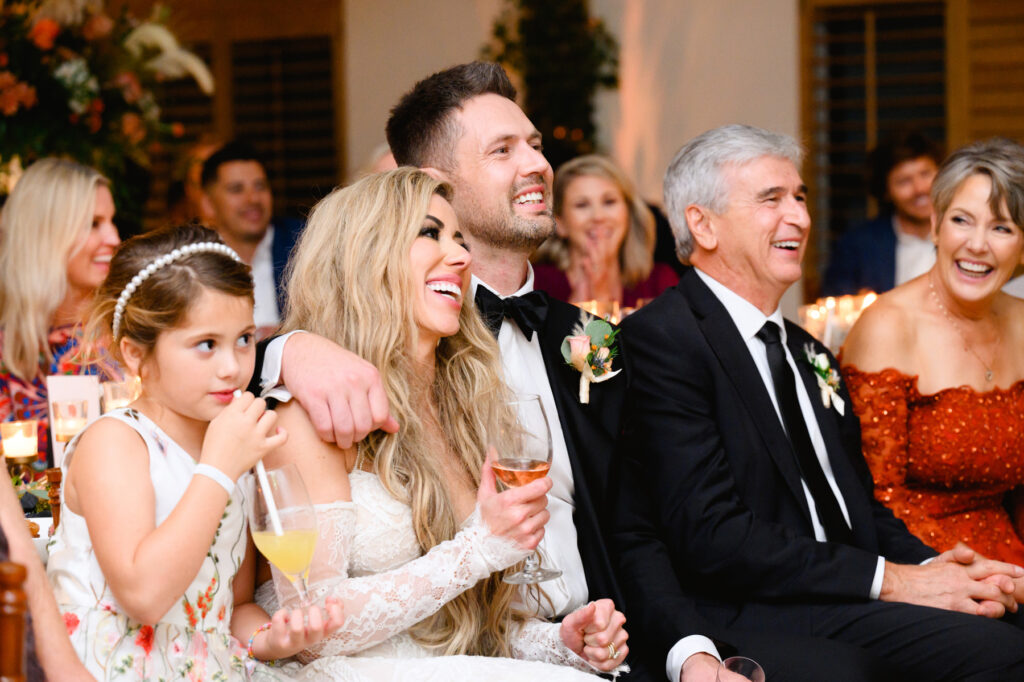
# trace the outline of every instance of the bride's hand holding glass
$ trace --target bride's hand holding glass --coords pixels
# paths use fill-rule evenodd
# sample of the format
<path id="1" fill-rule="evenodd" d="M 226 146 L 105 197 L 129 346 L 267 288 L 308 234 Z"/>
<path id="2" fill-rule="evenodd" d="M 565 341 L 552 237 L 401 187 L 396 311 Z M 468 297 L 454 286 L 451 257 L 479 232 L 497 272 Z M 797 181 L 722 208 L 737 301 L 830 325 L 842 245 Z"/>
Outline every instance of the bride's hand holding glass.
<path id="1" fill-rule="evenodd" d="M 477 504 L 482 518 L 492 534 L 512 540 L 524 551 L 533 551 L 543 537 L 545 526 L 550 517 L 547 507 L 547 493 L 552 485 L 550 478 L 544 476 L 522 486 L 510 488 L 501 492 L 497 491 L 496 478 L 491 465 L 497 454 L 491 449 L 481 471 L 481 481 L 477 496 Z"/>

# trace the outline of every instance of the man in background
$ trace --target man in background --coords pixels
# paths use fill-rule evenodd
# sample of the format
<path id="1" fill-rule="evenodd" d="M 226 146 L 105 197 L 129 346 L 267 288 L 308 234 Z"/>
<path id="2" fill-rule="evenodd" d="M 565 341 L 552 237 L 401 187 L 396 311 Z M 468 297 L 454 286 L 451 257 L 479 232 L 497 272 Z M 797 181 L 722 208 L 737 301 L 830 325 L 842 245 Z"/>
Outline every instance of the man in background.
<path id="1" fill-rule="evenodd" d="M 929 270 L 935 262 L 935 250 L 930 235 L 933 210 L 930 194 L 932 182 L 943 159 L 942 151 L 938 145 L 919 132 L 910 131 L 896 134 L 880 144 L 869 155 L 869 190 L 880 206 L 879 216 L 850 228 L 836 243 L 822 287 L 822 293 L 827 296 L 853 294 L 865 289 L 881 293 L 918 276 Z"/>
<path id="2" fill-rule="evenodd" d="M 201 179 L 203 190 L 202 202 L 204 214 L 212 217 L 212 225 L 227 245 L 234 249 L 244 261 L 251 266 L 255 289 L 255 320 L 260 338 L 279 324 L 284 306 L 282 279 L 287 259 L 303 226 L 301 221 L 285 218 L 272 219 L 272 195 L 264 165 L 254 149 L 242 142 L 235 141 L 227 144 L 211 155 L 203 165 Z"/>

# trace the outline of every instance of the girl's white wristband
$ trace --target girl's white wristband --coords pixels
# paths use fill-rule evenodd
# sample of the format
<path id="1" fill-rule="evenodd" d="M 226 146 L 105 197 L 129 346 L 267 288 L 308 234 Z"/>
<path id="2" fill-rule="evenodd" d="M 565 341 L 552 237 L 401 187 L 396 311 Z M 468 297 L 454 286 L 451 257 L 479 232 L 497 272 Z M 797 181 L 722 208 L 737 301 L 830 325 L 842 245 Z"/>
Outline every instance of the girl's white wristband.
<path id="1" fill-rule="evenodd" d="M 225 490 L 229 497 L 232 495 L 235 484 L 225 473 L 213 466 L 205 463 L 196 464 L 194 471 L 194 475 L 200 475 L 208 477 L 220 485 Z"/>

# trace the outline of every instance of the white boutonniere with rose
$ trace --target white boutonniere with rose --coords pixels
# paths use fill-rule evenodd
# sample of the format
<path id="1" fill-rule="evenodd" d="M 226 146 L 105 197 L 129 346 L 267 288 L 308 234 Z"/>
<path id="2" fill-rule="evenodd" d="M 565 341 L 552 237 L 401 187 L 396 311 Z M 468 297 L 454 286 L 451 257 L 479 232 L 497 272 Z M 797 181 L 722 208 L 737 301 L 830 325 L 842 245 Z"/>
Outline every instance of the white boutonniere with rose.
<path id="1" fill-rule="evenodd" d="M 840 416 L 844 416 L 845 402 L 838 394 L 840 386 L 840 375 L 835 369 L 831 368 L 827 353 L 816 353 L 813 345 L 808 343 L 804 347 L 805 359 L 812 368 L 815 374 L 820 392 L 822 402 L 826 409 L 833 405 Z"/>
<path id="2" fill-rule="evenodd" d="M 589 403 L 590 384 L 604 382 L 616 376 L 621 370 L 612 370 L 613 359 L 618 355 L 615 339 L 619 331 L 612 328 L 609 323 L 601 319 L 592 317 L 583 310 L 580 320 L 574 328 L 573 333 L 564 339 L 560 350 L 566 363 L 580 372 L 579 399 L 582 404 Z"/>

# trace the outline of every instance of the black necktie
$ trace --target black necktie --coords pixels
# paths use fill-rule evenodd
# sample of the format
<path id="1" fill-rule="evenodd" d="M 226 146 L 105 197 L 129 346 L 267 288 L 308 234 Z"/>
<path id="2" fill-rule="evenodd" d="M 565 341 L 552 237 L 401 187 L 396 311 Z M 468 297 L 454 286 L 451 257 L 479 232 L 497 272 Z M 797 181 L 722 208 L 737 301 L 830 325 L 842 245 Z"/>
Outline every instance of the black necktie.
<path id="1" fill-rule="evenodd" d="M 794 376 L 786 357 L 781 341 L 780 329 L 776 323 L 768 320 L 757 334 L 758 338 L 764 342 L 779 408 L 803 478 L 813 498 L 818 517 L 829 540 L 848 544 L 852 544 L 852 532 L 847 524 L 837 500 L 825 476 L 814 450 L 798 400 Z"/>
<path id="2" fill-rule="evenodd" d="M 533 291 L 521 296 L 511 296 L 502 298 L 483 286 L 478 286 L 475 297 L 476 306 L 496 338 L 504 318 L 509 317 L 517 324 L 528 340 L 531 340 L 534 332 L 539 331 L 547 314 L 548 301 L 542 293 Z"/>

